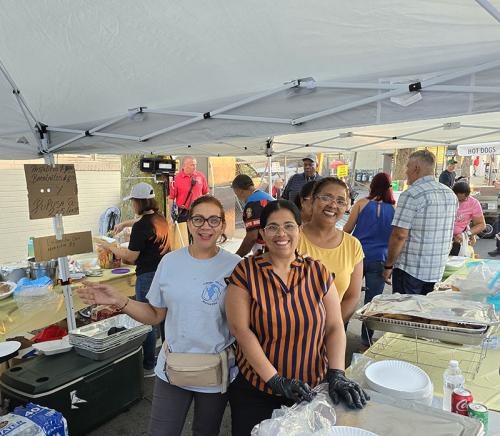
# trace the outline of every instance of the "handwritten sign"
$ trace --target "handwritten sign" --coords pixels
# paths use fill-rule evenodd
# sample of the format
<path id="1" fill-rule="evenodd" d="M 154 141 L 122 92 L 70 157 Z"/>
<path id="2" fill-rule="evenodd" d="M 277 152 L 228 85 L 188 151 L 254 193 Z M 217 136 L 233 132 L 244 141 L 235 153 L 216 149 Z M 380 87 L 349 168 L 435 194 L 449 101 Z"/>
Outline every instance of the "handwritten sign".
<path id="1" fill-rule="evenodd" d="M 79 214 L 77 180 L 74 165 L 56 165 L 53 167 L 49 165 L 39 164 L 26 164 L 24 166 L 28 192 L 28 199 L 30 219 L 38 219 L 54 217 L 57 213 L 66 216 Z"/>
<path id="2" fill-rule="evenodd" d="M 337 166 L 337 177 L 347 177 L 348 175 L 348 165 L 341 165 Z"/>
<path id="3" fill-rule="evenodd" d="M 35 261 L 44 261 L 75 254 L 88 253 L 93 251 L 92 237 L 90 231 L 83 232 L 65 234 L 62 240 L 58 240 L 53 236 L 34 238 L 34 243 Z"/>

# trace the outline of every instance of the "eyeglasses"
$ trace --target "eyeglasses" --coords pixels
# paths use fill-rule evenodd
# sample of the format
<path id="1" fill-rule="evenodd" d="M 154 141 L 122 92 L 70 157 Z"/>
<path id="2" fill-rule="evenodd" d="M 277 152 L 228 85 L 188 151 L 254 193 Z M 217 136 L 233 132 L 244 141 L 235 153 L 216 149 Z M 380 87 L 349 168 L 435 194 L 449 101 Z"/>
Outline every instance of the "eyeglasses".
<path id="1" fill-rule="evenodd" d="M 268 235 L 273 236 L 279 233 L 280 229 L 283 229 L 284 232 L 289 234 L 294 232 L 298 229 L 298 225 L 294 223 L 286 223 L 282 226 L 277 224 L 270 224 L 264 228 L 265 233 Z"/>
<path id="2" fill-rule="evenodd" d="M 207 218 L 204 217 L 200 215 L 196 215 L 192 217 L 191 216 L 190 220 L 194 227 L 200 228 L 201 227 L 207 222 L 208 224 L 211 228 L 215 228 L 219 226 L 222 222 L 222 218 L 220 216 L 216 216 L 214 215 Z"/>
<path id="3" fill-rule="evenodd" d="M 315 198 L 320 200 L 321 202 L 326 203 L 335 203 L 337 206 L 342 207 L 346 207 L 347 203 L 344 199 L 340 198 L 335 198 L 329 195 L 316 195 Z"/>

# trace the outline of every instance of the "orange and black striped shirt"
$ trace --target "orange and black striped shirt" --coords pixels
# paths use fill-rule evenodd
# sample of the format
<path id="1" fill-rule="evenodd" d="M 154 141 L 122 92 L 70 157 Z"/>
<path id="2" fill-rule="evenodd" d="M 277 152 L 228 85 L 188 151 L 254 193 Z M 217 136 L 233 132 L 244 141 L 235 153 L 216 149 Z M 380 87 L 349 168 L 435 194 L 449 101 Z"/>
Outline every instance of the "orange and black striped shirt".
<path id="1" fill-rule="evenodd" d="M 287 284 L 274 272 L 271 264 L 260 255 L 245 258 L 238 264 L 230 277 L 226 279 L 228 283 L 233 284 L 249 292 L 251 298 L 250 317 L 251 327 L 268 359 L 283 377 L 300 379 L 312 386 L 319 384 L 324 378 L 327 367 L 327 359 L 325 341 L 326 311 L 322 301 L 333 282 L 333 276 L 320 261 L 298 256 L 291 264 L 291 270 Z M 265 386 L 264 382 L 253 369 L 238 345 L 236 359 L 240 372 L 253 386 L 262 391 L 270 392 Z"/>

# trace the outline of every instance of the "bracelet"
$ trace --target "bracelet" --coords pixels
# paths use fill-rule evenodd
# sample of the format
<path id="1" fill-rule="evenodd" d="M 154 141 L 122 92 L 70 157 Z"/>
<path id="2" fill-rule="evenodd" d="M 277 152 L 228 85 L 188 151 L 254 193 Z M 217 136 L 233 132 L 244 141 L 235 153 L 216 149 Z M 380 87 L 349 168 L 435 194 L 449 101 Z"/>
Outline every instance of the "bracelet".
<path id="1" fill-rule="evenodd" d="M 124 309 L 125 309 L 128 304 L 130 300 L 131 299 L 127 297 L 127 301 L 126 302 L 122 307 L 118 308 L 115 305 L 115 310 L 116 312 L 120 312 Z"/>
<path id="2" fill-rule="evenodd" d="M 384 265 L 384 269 L 387 270 L 393 269 L 394 267 L 393 265 L 389 266 L 390 265 Z"/>

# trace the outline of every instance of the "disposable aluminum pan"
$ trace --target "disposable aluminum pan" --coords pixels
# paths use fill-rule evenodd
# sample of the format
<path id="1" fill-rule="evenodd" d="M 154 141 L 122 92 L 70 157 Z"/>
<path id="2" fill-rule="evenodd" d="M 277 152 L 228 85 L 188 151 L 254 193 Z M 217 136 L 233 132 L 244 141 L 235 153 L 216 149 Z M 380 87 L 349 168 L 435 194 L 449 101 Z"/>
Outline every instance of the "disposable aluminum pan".
<path id="1" fill-rule="evenodd" d="M 369 329 L 402 334 L 407 336 L 439 340 L 445 342 L 464 345 L 480 345 L 487 336 L 490 328 L 489 326 L 484 326 L 472 329 L 459 327 L 452 327 L 421 323 L 403 320 L 399 320 L 387 318 L 366 316 L 363 314 L 367 306 L 364 307 L 355 312 L 355 316 L 366 324 Z"/>
<path id="2" fill-rule="evenodd" d="M 122 336 L 127 334 L 132 329 L 144 326 L 144 325 L 125 314 L 121 314 L 101 321 L 95 322 L 90 324 L 70 331 L 70 336 L 78 336 L 95 339 L 96 340 L 104 340 L 108 338 L 108 331 L 112 328 L 123 328 L 127 329 L 117 333 L 112 336 Z"/>
<path id="3" fill-rule="evenodd" d="M 94 360 L 100 361 L 109 359 L 114 357 L 118 357 L 127 353 L 141 346 L 145 339 L 148 333 L 146 333 L 126 343 L 113 348 L 98 352 L 78 347 L 80 346 L 74 346 L 75 351 L 80 355 Z"/>

